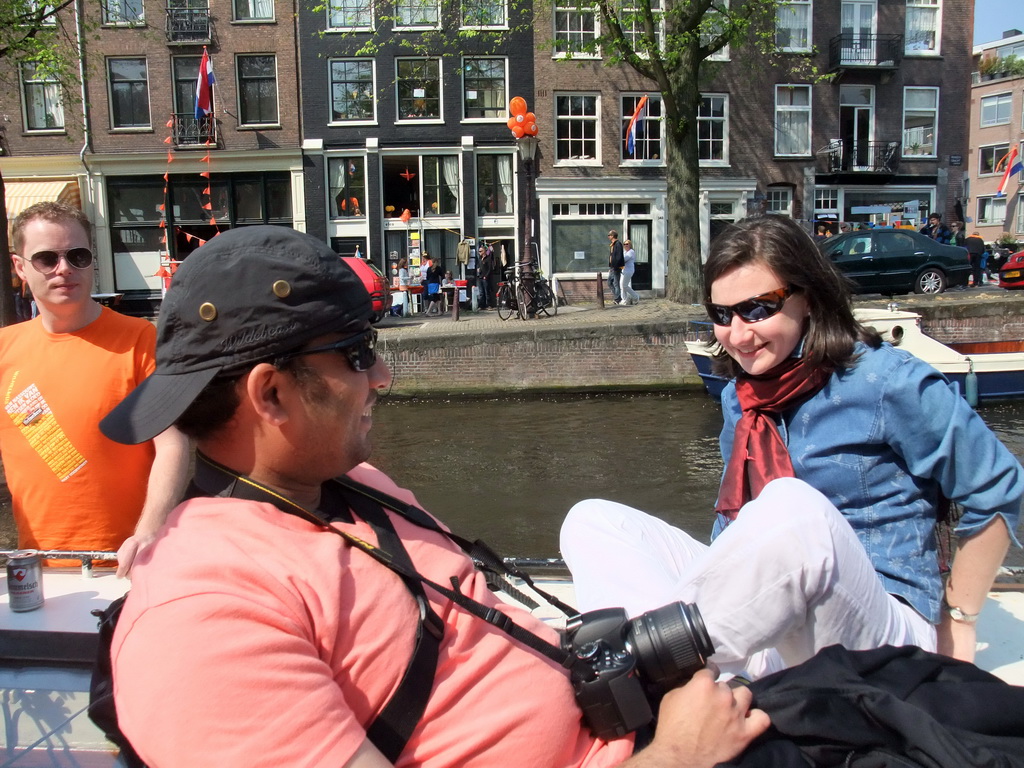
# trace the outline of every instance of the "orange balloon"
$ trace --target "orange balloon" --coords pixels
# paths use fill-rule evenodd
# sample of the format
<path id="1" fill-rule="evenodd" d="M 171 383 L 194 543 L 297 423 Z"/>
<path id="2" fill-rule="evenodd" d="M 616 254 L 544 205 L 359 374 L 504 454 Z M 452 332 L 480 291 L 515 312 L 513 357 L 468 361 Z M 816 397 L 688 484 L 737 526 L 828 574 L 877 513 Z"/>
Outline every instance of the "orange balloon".
<path id="1" fill-rule="evenodd" d="M 517 123 L 521 125 L 525 123 L 526 121 L 525 115 L 521 114 L 520 114 L 518 115 L 517 115 L 513 118 Z"/>
<path id="2" fill-rule="evenodd" d="M 507 122 L 507 126 L 510 130 L 516 125 L 517 121 L 516 117 L 511 117 Z"/>
<path id="3" fill-rule="evenodd" d="M 536 123 L 528 123 L 524 130 L 526 134 L 531 136 L 535 136 L 539 133 L 539 129 Z"/>
<path id="4" fill-rule="evenodd" d="M 527 101 L 523 98 L 519 96 L 512 98 L 509 104 L 509 110 L 511 114 L 516 116 L 523 115 L 527 112 Z"/>
<path id="5" fill-rule="evenodd" d="M 525 123 L 536 123 L 536 118 L 535 114 L 531 112 L 527 112 L 525 116 Z"/>
<path id="6" fill-rule="evenodd" d="M 512 128 L 512 132 L 514 136 L 518 139 L 523 137 L 525 132 L 523 126 L 517 124 Z"/>

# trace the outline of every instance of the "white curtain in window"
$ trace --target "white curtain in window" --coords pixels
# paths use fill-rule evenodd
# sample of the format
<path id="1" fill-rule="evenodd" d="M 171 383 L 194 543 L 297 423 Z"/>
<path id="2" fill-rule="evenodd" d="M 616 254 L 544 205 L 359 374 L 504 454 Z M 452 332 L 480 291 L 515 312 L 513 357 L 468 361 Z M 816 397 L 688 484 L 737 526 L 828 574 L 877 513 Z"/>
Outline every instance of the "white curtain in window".
<path id="1" fill-rule="evenodd" d="M 454 156 L 444 156 L 442 159 L 442 168 L 444 180 L 447 189 L 457 202 L 459 199 L 459 187 L 458 158 Z M 457 213 L 457 209 L 451 213 Z"/>
<path id="2" fill-rule="evenodd" d="M 499 207 L 499 212 L 504 213 L 512 212 L 513 206 L 512 167 L 510 156 L 506 155 L 497 158 L 496 166 L 503 202 Z"/>
<path id="3" fill-rule="evenodd" d="M 805 112 L 779 112 L 778 117 L 777 153 L 785 155 L 808 154 L 810 149 L 809 145 L 808 116 Z"/>
<path id="4" fill-rule="evenodd" d="M 637 263 L 648 263 L 650 259 L 650 228 L 645 226 L 642 226 L 629 229 L 629 236 L 635 252 Z"/>
<path id="5" fill-rule="evenodd" d="M 922 8 L 908 7 L 906 14 L 906 50 L 910 51 L 935 50 L 935 31 L 937 12 L 935 8 Z"/>
<path id="6" fill-rule="evenodd" d="M 253 0 L 254 18 L 268 19 L 273 17 L 273 0 Z"/>

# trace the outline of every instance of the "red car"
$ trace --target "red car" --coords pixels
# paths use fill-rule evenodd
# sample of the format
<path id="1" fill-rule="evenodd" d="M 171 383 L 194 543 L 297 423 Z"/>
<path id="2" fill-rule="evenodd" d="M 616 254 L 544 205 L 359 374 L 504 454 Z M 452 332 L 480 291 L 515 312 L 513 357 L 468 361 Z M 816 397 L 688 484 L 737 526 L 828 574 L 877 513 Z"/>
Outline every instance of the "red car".
<path id="1" fill-rule="evenodd" d="M 1020 251 L 1008 256 L 1000 268 L 999 275 L 999 283 L 1001 287 L 1008 289 L 1013 289 L 1024 288 L 1024 251 Z"/>
<path id="2" fill-rule="evenodd" d="M 373 314 L 370 322 L 374 323 L 378 322 L 387 315 L 391 305 L 390 294 L 390 286 L 388 281 L 376 266 L 369 261 L 358 257 L 341 257 L 343 261 L 359 276 L 371 297 Z"/>

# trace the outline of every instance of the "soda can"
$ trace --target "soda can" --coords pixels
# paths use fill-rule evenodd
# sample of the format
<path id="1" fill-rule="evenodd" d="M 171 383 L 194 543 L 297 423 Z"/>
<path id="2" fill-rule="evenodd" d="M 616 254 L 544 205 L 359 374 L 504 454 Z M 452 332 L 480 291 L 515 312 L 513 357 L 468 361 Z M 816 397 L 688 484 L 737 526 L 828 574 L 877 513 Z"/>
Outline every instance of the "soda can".
<path id="1" fill-rule="evenodd" d="M 10 610 L 18 612 L 25 612 L 37 609 L 43 605 L 44 599 L 40 553 L 34 550 L 23 550 L 12 553 L 9 557 L 6 568 Z"/>

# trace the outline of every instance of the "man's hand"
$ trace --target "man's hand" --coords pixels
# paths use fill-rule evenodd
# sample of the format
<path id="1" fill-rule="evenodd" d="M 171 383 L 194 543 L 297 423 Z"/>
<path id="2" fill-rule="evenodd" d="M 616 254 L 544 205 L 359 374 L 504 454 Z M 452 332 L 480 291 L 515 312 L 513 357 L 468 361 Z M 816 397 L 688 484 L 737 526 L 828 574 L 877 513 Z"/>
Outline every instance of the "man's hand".
<path id="1" fill-rule="evenodd" d="M 635 757 L 623 764 L 623 768 L 658 768 L 670 766 L 674 768 L 708 768 L 737 756 L 771 724 L 768 715 L 759 709 L 751 709 L 752 693 L 745 687 L 733 689 L 724 683 L 716 683 L 710 670 L 701 670 L 683 687 L 670 691 L 662 700 L 656 734 L 652 744 Z"/>
<path id="2" fill-rule="evenodd" d="M 119 548 L 117 554 L 117 560 L 118 564 L 116 575 L 119 578 L 128 578 L 130 575 L 131 568 L 138 553 L 151 543 L 156 538 L 156 532 L 145 534 L 141 534 L 137 531 L 134 535 L 125 540 Z"/>

